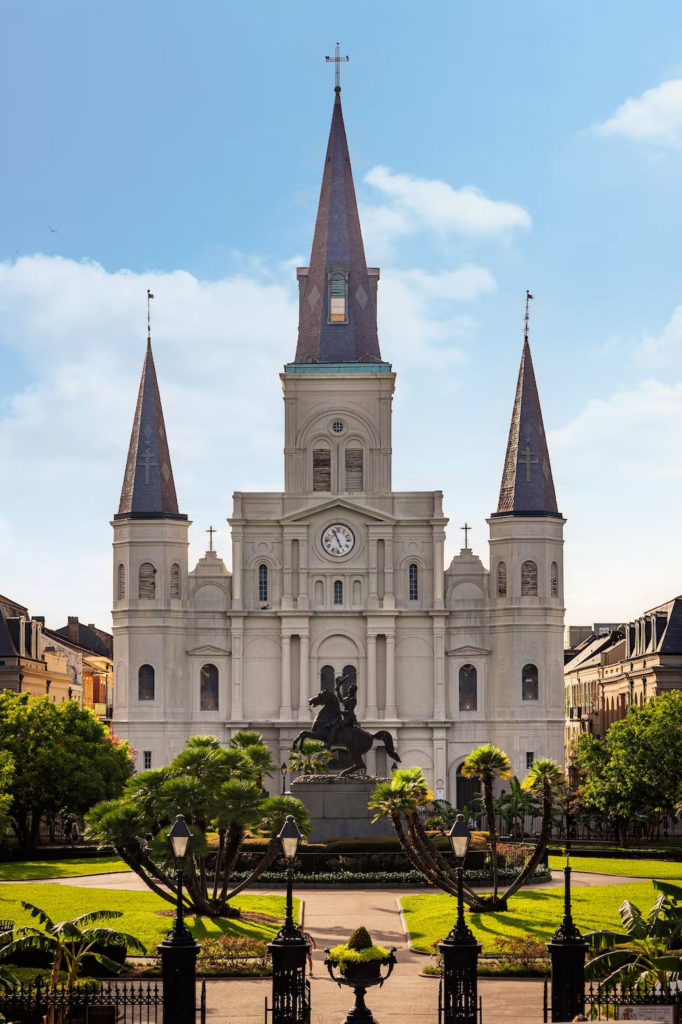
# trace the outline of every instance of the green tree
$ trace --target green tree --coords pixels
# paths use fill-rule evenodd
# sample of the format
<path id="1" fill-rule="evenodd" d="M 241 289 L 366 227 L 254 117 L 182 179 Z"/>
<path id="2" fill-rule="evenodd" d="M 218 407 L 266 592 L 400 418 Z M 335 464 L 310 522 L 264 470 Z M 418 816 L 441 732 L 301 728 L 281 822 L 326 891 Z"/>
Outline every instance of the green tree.
<path id="1" fill-rule="evenodd" d="M 514 775 L 510 780 L 510 787 L 508 792 L 503 792 L 494 802 L 494 808 L 495 814 L 504 820 L 506 831 L 511 834 L 514 839 L 519 839 L 523 837 L 523 825 L 526 817 L 538 817 L 541 812 L 541 806 L 533 796 L 523 788 L 521 781 Z"/>
<path id="2" fill-rule="evenodd" d="M 48 699 L 3 690 L 0 694 L 0 752 L 12 768 L 7 791 L 11 797 L 7 810 L 22 848 L 27 851 L 40 844 L 40 819 L 53 816 L 63 810 L 82 816 L 95 802 L 119 795 L 133 771 L 131 747 L 110 734 L 90 710 L 81 708 L 75 700 L 56 704 Z"/>
<path id="3" fill-rule="evenodd" d="M 14 777 L 14 759 L 8 751 L 4 750 L 0 750 L 0 837 L 4 836 L 10 823 L 10 815 L 9 811 L 12 803 L 12 795 L 11 790 Z"/>
<path id="4" fill-rule="evenodd" d="M 549 758 L 540 758 L 535 761 L 521 785 L 524 791 L 541 799 L 542 814 L 540 835 L 533 851 L 519 874 L 506 890 L 503 898 L 507 899 L 523 886 L 538 865 L 550 840 L 555 802 L 565 789 L 566 781 L 564 771 L 557 762 Z"/>
<path id="5" fill-rule="evenodd" d="M 290 753 L 287 768 L 290 773 L 299 772 L 306 774 L 322 774 L 330 771 L 330 763 L 333 759 L 333 754 L 327 749 L 322 741 L 310 739 L 304 739 L 300 747 Z"/>
<path id="6" fill-rule="evenodd" d="M 578 795 L 585 808 L 610 819 L 624 839 L 630 822 L 633 818 L 654 820 L 674 816 L 680 783 L 680 765 L 682 761 L 682 691 L 673 691 L 652 699 L 642 707 L 632 705 L 625 718 L 611 725 L 603 740 L 598 740 L 588 734 L 580 736 L 573 763 L 579 774 Z"/>
<path id="7" fill-rule="evenodd" d="M 37 918 L 43 929 L 30 925 L 17 928 L 15 932 L 16 937 L 0 949 L 0 958 L 11 962 L 13 956 L 29 950 L 47 952 L 52 958 L 50 989 L 56 991 L 60 971 L 66 971 L 66 986 L 72 989 L 86 956 L 94 958 L 97 963 L 114 973 L 122 973 L 124 967 L 101 952 L 101 947 L 124 946 L 129 950 L 143 954 L 147 951 L 143 944 L 134 936 L 105 927 L 92 927 L 99 922 L 120 917 L 123 912 L 108 910 L 91 911 L 70 921 L 54 923 L 46 912 L 30 903 L 22 901 L 22 907 L 30 912 L 31 917 Z M 54 1019 L 54 1006 L 48 1009 L 48 1023 Z"/>
<path id="8" fill-rule="evenodd" d="M 167 767 L 140 773 L 128 782 L 121 798 L 96 804 L 87 817 L 88 835 L 102 844 L 113 844 L 122 858 L 150 889 L 172 904 L 175 900 L 175 867 L 170 850 L 168 834 L 177 813 L 184 814 L 193 836 L 190 852 L 183 862 L 184 897 L 188 912 L 213 916 L 237 916 L 229 901 L 273 863 L 278 853 L 277 835 L 289 813 L 293 815 L 304 836 L 309 830 L 308 812 L 300 801 L 290 797 L 264 797 L 259 778 L 264 766 L 262 736 L 249 730 L 244 742 L 226 749 L 213 737 L 193 737 Z M 270 839 L 263 856 L 246 880 L 231 888 L 232 879 L 247 828 Z"/>
<path id="9" fill-rule="evenodd" d="M 486 821 L 489 838 L 491 858 L 491 868 L 493 887 L 492 901 L 496 904 L 498 897 L 498 880 L 497 835 L 495 821 L 493 787 L 496 779 L 507 779 L 512 777 L 511 764 L 506 753 L 491 744 L 487 744 L 472 750 L 463 763 L 461 770 L 462 776 L 478 778 L 481 782 L 483 790 L 483 798 L 486 814 Z"/>

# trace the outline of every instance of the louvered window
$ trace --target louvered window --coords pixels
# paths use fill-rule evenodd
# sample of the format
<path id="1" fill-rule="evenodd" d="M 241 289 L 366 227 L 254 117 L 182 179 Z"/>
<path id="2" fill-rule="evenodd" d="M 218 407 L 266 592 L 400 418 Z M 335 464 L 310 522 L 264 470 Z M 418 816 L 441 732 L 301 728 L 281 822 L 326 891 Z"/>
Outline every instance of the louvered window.
<path id="1" fill-rule="evenodd" d="M 217 667 L 212 664 L 206 664 L 202 666 L 200 676 L 200 710 L 218 710 L 219 706 L 219 673 Z"/>
<path id="2" fill-rule="evenodd" d="M 507 571 L 505 562 L 499 562 L 497 568 L 497 592 L 498 596 L 505 596 L 507 593 Z"/>
<path id="3" fill-rule="evenodd" d="M 558 565 L 556 561 L 551 562 L 550 575 L 550 592 L 552 597 L 559 597 Z"/>
<path id="4" fill-rule="evenodd" d="M 154 669 L 151 665 L 145 664 L 140 667 L 138 673 L 138 699 L 141 701 L 149 701 L 154 700 L 155 694 L 155 673 Z"/>
<path id="5" fill-rule="evenodd" d="M 538 573 L 537 564 L 531 560 L 527 560 L 522 563 L 521 570 L 521 596 L 537 596 L 538 592 Z"/>
<path id="6" fill-rule="evenodd" d="M 340 273 L 335 273 L 330 276 L 329 291 L 330 298 L 329 305 L 329 318 L 330 322 L 346 322 L 347 316 L 346 279 L 344 275 Z"/>
<path id="7" fill-rule="evenodd" d="M 363 450 L 349 448 L 345 450 L 345 464 L 346 490 L 350 492 L 363 491 Z"/>
<path id="8" fill-rule="evenodd" d="M 459 671 L 459 711 L 477 711 L 477 672 L 476 667 L 470 664 L 462 665 Z"/>
<path id="9" fill-rule="evenodd" d="M 124 564 L 119 564 L 117 572 L 117 599 L 121 600 L 125 599 L 126 593 L 126 570 Z"/>
<path id="10" fill-rule="evenodd" d="M 418 566 L 415 562 L 409 565 L 408 573 L 409 581 L 409 601 L 417 601 L 419 597 L 419 585 Z"/>
<path id="11" fill-rule="evenodd" d="M 153 599 L 155 596 L 155 583 L 156 569 L 151 563 L 144 563 L 140 564 L 139 573 L 139 598 Z"/>
<path id="12" fill-rule="evenodd" d="M 538 668 L 533 664 L 527 664 L 523 667 L 522 674 L 522 700 L 527 701 L 534 701 L 538 700 Z"/>
<path id="13" fill-rule="evenodd" d="M 327 448 L 313 450 L 313 491 L 331 491 L 331 450 Z"/>
<path id="14" fill-rule="evenodd" d="M 333 584 L 333 601 L 334 605 L 343 605 L 343 582 L 340 580 L 335 580 Z"/>
<path id="15" fill-rule="evenodd" d="M 268 593 L 269 589 L 268 584 L 268 566 L 265 564 L 261 564 L 258 569 L 258 598 L 259 602 L 264 603 L 268 601 Z"/>
<path id="16" fill-rule="evenodd" d="M 171 566 L 170 575 L 170 598 L 181 598 L 181 573 L 179 564 L 175 563 Z"/>

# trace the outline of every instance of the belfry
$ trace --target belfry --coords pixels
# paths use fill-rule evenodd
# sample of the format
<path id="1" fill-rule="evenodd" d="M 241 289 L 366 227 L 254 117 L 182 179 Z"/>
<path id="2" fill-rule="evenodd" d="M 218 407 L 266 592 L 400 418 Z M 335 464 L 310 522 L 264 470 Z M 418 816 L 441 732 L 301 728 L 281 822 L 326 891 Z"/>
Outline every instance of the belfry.
<path id="1" fill-rule="evenodd" d="M 114 517 L 114 590 L 115 730 L 139 749 L 137 768 L 162 766 L 175 756 L 191 735 L 211 733 L 226 743 L 240 727 L 260 729 L 279 763 L 287 758 L 292 740 L 312 718 L 308 700 L 343 675 L 357 684 L 357 716 L 371 732 L 386 728 L 395 737 L 404 765 L 420 764 L 436 794 L 462 807 L 473 784 L 460 776 L 461 763 L 474 746 L 490 742 L 505 749 L 518 776 L 539 756 L 563 760 L 563 519 L 558 511 L 528 337 L 527 324 L 498 505 L 489 519 L 490 568 L 466 544 L 448 566 L 444 565 L 445 519 L 441 491 L 393 491 L 391 424 L 396 372 L 382 356 L 377 326 L 380 270 L 367 266 L 339 91 L 337 83 L 309 265 L 298 268 L 299 324 L 294 360 L 281 371 L 284 405 L 284 490 L 273 494 L 235 491 L 231 516 L 231 572 L 212 546 L 190 571 L 187 556 L 188 518 L 179 512 L 152 353 L 148 342 L 118 513 Z M 369 773 L 384 775 L 390 768 L 384 747 L 367 754 Z"/>

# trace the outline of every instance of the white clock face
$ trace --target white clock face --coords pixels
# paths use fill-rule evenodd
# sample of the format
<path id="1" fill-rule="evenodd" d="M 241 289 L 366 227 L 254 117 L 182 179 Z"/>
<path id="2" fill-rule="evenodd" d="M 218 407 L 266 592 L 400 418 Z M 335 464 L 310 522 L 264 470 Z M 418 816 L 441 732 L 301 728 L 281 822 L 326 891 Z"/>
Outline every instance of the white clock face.
<path id="1" fill-rule="evenodd" d="M 349 554 L 353 549 L 355 542 L 355 538 L 351 529 L 345 525 L 341 524 L 333 524 L 326 528 L 322 536 L 322 545 L 326 553 L 333 556 L 338 557 Z"/>

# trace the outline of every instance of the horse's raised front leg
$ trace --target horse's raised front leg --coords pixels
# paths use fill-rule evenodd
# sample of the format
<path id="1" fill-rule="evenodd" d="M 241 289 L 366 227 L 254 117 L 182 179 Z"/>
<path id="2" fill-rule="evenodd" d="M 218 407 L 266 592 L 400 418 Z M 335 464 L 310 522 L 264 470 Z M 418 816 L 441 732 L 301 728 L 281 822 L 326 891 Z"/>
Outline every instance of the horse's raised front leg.
<path id="1" fill-rule="evenodd" d="M 294 739 L 291 746 L 292 751 L 300 750 L 302 746 L 303 741 L 307 739 L 319 739 L 319 737 L 309 730 L 302 730 Z"/>

